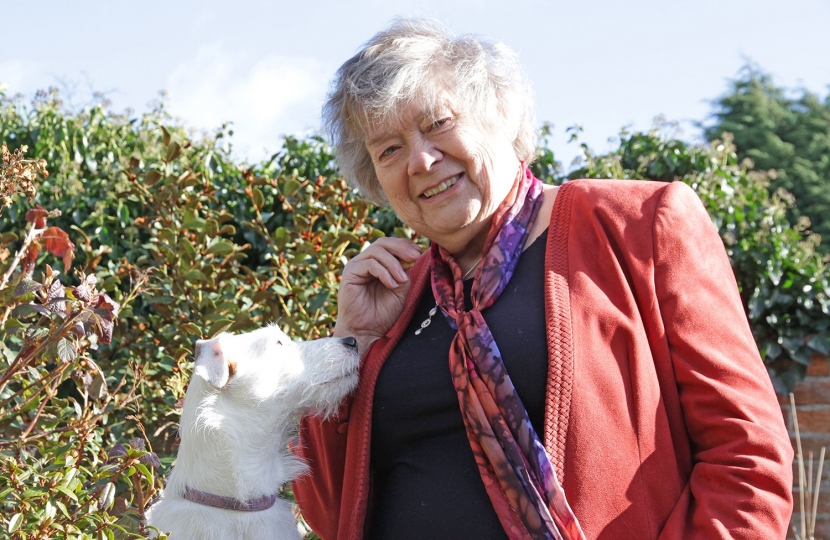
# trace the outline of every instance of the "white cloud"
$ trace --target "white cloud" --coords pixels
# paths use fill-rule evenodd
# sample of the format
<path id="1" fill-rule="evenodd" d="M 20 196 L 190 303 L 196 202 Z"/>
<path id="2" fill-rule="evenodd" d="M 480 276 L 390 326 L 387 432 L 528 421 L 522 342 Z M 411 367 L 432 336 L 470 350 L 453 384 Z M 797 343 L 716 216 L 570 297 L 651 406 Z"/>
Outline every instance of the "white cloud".
<path id="1" fill-rule="evenodd" d="M 20 92 L 28 92 L 32 90 L 31 86 L 38 68 L 29 64 L 21 60 L 14 59 L 0 61 L 0 86 L 3 86 L 11 95 Z"/>
<path id="2" fill-rule="evenodd" d="M 233 122 L 234 135 L 232 140 L 237 153 L 252 160 L 257 160 L 280 147 L 280 135 L 318 128 L 319 109 L 325 94 L 327 78 L 319 61 L 312 58 L 293 57 L 273 55 L 253 59 L 246 55 L 229 52 L 216 45 L 202 48 L 193 60 L 177 66 L 168 78 L 169 111 L 174 115 L 182 118 L 188 126 L 205 129 L 215 128 L 227 121 Z"/>

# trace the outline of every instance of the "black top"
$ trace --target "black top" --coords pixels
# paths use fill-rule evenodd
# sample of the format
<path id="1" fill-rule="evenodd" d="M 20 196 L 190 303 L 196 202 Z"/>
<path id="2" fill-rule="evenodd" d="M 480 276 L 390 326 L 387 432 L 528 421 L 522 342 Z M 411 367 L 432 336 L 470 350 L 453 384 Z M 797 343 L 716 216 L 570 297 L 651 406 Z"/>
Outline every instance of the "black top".
<path id="1" fill-rule="evenodd" d="M 379 540 L 506 539 L 482 482 L 468 441 L 448 365 L 449 348 L 455 333 L 439 310 L 428 327 L 418 337 L 414 333 L 436 304 L 429 284 L 411 323 L 380 372 L 374 395 L 371 448 L 372 497 L 367 538 Z M 537 432 L 542 434 L 548 361 L 544 309 L 544 261 L 546 232 L 525 250 L 507 287 L 493 305 L 483 313 L 502 355 L 504 364 Z M 464 282 L 468 305 L 473 279 Z"/>

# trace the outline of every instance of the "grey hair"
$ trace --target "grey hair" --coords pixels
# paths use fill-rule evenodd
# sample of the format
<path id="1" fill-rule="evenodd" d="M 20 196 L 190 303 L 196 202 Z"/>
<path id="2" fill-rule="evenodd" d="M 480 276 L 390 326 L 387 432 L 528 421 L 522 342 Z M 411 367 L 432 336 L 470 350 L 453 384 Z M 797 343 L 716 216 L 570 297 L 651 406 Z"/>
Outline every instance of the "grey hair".
<path id="1" fill-rule="evenodd" d="M 480 126 L 492 126 L 495 112 L 501 122 L 498 127 L 517 131 L 512 143 L 517 158 L 529 164 L 535 156 L 537 140 L 534 106 L 531 86 L 520 65 L 517 54 L 506 45 L 471 35 L 452 36 L 439 22 L 422 19 L 399 19 L 368 41 L 358 53 L 344 63 L 336 73 L 322 113 L 324 126 L 332 144 L 340 171 L 369 200 L 383 205 L 386 201 L 365 143 L 370 128 L 394 120 L 403 108 L 415 100 L 423 100 L 428 110 L 434 110 L 438 106 L 442 91 L 450 91 L 454 104 Z"/>

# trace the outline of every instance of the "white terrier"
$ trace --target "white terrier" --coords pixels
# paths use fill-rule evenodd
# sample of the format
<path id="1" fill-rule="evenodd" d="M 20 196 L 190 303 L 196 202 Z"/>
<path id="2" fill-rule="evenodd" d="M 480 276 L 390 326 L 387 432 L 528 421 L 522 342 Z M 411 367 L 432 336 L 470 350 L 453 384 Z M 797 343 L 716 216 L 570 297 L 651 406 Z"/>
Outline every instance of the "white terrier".
<path id="1" fill-rule="evenodd" d="M 297 540 L 300 536 L 288 503 L 277 497 L 279 487 L 304 472 L 305 466 L 287 451 L 286 443 L 300 416 L 305 413 L 328 415 L 335 413 L 341 400 L 357 386 L 359 357 L 354 338 L 328 338 L 296 343 L 274 325 L 250 333 L 237 335 L 222 334 L 212 340 L 201 340 L 196 343 L 194 371 L 185 398 L 179 428 L 181 440 L 175 465 L 169 476 L 162 496 L 147 512 L 147 524 L 171 535 L 171 540 L 288 539 Z"/>

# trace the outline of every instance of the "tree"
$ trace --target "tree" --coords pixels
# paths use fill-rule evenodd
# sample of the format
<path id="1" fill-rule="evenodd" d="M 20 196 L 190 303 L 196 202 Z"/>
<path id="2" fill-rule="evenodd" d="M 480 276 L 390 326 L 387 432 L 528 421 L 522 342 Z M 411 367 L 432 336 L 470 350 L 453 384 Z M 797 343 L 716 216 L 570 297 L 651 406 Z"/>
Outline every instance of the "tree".
<path id="1" fill-rule="evenodd" d="M 754 163 L 755 169 L 772 171 L 770 187 L 772 191 L 783 188 L 795 196 L 795 204 L 787 212 L 793 224 L 801 217 L 809 218 L 812 230 L 820 235 L 824 241 L 819 250 L 826 254 L 830 252 L 830 94 L 822 101 L 820 97 L 806 90 L 800 90 L 790 97 L 792 93 L 774 84 L 771 76 L 751 65 L 743 68 L 738 78 L 732 82 L 730 90 L 714 102 L 715 109 L 712 115 L 715 123 L 704 131 L 709 141 L 721 138 L 724 132 L 732 133 L 740 160 L 749 157 Z"/>

